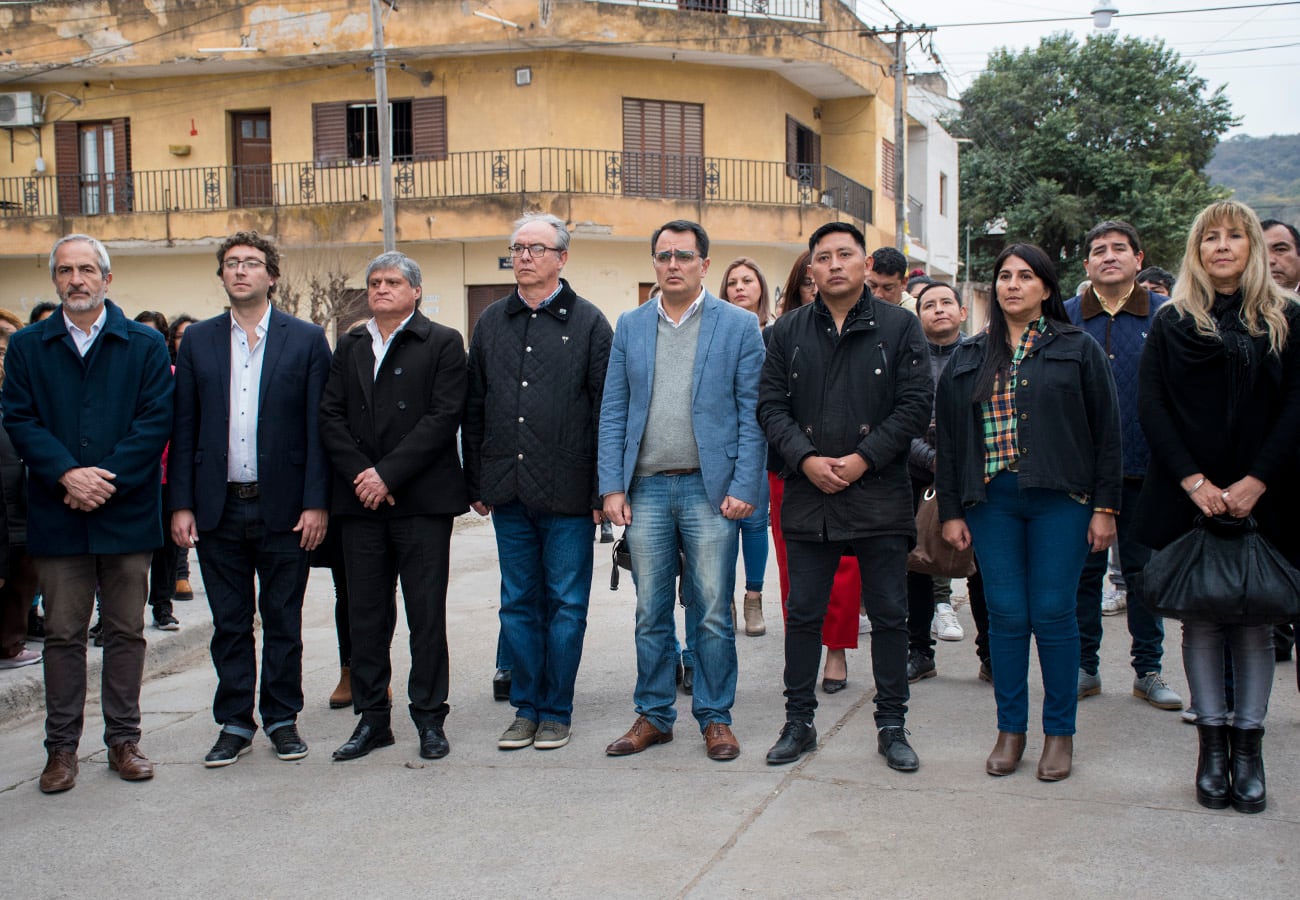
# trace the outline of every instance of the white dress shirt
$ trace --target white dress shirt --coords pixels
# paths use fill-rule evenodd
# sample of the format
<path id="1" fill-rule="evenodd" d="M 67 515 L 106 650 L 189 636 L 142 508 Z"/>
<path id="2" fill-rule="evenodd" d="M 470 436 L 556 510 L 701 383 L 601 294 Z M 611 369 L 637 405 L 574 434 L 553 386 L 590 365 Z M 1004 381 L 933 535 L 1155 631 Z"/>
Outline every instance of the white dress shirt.
<path id="1" fill-rule="evenodd" d="M 665 310 L 661 294 L 657 300 L 657 304 L 656 308 L 660 317 L 672 327 L 677 328 L 686 322 L 701 306 L 706 293 L 705 289 L 702 287 L 697 297 L 682 315 L 680 321 L 674 322 Z"/>
<path id="2" fill-rule="evenodd" d="M 106 322 L 106 306 L 102 305 L 100 313 L 88 332 L 83 331 L 67 317 L 66 310 L 63 314 L 66 328 L 73 340 L 80 355 L 83 359 Z"/>
<path id="3" fill-rule="evenodd" d="M 228 421 L 228 481 L 243 483 L 258 481 L 257 450 L 257 434 L 259 411 L 260 385 L 271 309 L 269 303 L 267 310 L 255 328 L 256 345 L 250 348 L 246 333 L 231 313 L 230 362 L 230 405 Z"/>
<path id="4" fill-rule="evenodd" d="M 372 338 L 372 348 L 374 359 L 373 377 L 377 378 L 378 372 L 395 336 L 404 329 L 414 315 L 414 312 L 402 321 L 389 335 L 387 339 L 383 338 L 375 319 L 371 318 L 365 325 Z"/>

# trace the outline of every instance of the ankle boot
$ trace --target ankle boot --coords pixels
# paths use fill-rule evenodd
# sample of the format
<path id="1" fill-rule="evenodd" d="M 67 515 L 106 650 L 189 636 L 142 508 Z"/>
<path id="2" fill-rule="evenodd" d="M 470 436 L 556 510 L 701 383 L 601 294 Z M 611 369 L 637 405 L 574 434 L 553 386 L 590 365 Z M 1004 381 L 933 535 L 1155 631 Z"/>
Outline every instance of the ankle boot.
<path id="1" fill-rule="evenodd" d="M 762 609 L 762 592 L 752 592 L 746 591 L 744 598 L 744 606 L 743 610 L 745 625 L 745 631 L 748 636 L 760 636 L 766 633 L 766 629 Z"/>
<path id="2" fill-rule="evenodd" d="M 1196 775 L 1196 796 L 1199 804 L 1209 809 L 1223 809 L 1229 806 L 1228 736 L 1228 727 L 1224 725 L 1198 725 L 1199 753 Z"/>
<path id="3" fill-rule="evenodd" d="M 1069 777 L 1072 766 L 1072 735 L 1045 735 L 1042 755 L 1037 770 L 1037 778 L 1042 781 L 1059 781 Z"/>
<path id="4" fill-rule="evenodd" d="M 352 705 L 352 694 L 350 672 L 350 666 L 342 666 L 339 681 L 329 699 L 329 707 L 334 710 Z"/>
<path id="5" fill-rule="evenodd" d="M 1231 785 L 1230 794 L 1232 808 L 1243 813 L 1260 813 L 1266 808 L 1265 776 L 1262 755 L 1263 729 L 1241 729 L 1233 727 L 1228 729 L 1231 749 Z"/>
<path id="6" fill-rule="evenodd" d="M 999 731 L 995 745 L 986 762 L 986 771 L 989 775 L 998 776 L 1010 775 L 1015 771 L 1023 755 L 1026 744 L 1026 735 L 1022 733 L 1015 733 Z"/>

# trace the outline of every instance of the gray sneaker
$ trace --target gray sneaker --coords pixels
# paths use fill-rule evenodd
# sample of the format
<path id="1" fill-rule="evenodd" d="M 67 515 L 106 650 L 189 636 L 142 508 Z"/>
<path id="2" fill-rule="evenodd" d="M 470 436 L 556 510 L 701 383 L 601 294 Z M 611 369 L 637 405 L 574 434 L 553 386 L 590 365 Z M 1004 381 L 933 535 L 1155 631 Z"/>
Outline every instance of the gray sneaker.
<path id="1" fill-rule="evenodd" d="M 1091 674 L 1080 668 L 1078 672 L 1077 691 L 1077 695 L 1080 700 L 1088 696 L 1099 695 L 1101 692 L 1101 680 L 1099 674 Z"/>
<path id="2" fill-rule="evenodd" d="M 535 749 L 543 750 L 556 749 L 564 746 L 570 741 L 570 725 L 553 721 L 543 721 L 537 728 L 534 743 Z"/>
<path id="3" fill-rule="evenodd" d="M 1168 686 L 1159 672 L 1150 672 L 1134 680 L 1133 695 L 1144 700 L 1156 708 L 1168 710 L 1180 710 L 1184 707 L 1180 696 Z"/>
<path id="4" fill-rule="evenodd" d="M 517 749 L 529 746 L 534 743 L 534 739 L 538 729 L 537 723 L 523 717 L 516 717 L 509 728 L 502 734 L 498 741 L 498 748 L 504 750 Z"/>

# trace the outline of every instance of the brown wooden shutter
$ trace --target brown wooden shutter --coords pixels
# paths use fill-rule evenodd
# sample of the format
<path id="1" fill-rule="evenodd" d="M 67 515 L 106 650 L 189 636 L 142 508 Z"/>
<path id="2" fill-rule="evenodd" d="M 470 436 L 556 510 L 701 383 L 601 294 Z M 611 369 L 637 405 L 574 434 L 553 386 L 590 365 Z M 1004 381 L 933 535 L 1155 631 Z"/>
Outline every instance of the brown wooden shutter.
<path id="1" fill-rule="evenodd" d="M 79 129 L 78 123 L 67 121 L 54 122 L 55 160 L 58 194 L 58 207 L 61 215 L 81 215 Z"/>
<path id="2" fill-rule="evenodd" d="M 411 102 L 412 114 L 412 126 L 413 156 L 417 159 L 444 160 L 448 158 L 448 145 L 445 97 L 414 98 Z"/>
<path id="3" fill-rule="evenodd" d="M 314 160 L 318 163 L 331 163 L 347 159 L 347 101 L 320 103 L 313 104 L 312 108 Z"/>
<path id="4" fill-rule="evenodd" d="M 797 179 L 799 175 L 798 165 L 800 161 L 798 157 L 798 145 L 799 123 L 792 117 L 786 114 L 785 150 L 786 154 L 786 170 L 788 177 Z"/>
<path id="5" fill-rule="evenodd" d="M 882 138 L 882 162 L 881 169 L 882 191 L 886 197 L 894 198 L 896 193 L 895 186 L 895 146 L 891 141 Z"/>
<path id="6" fill-rule="evenodd" d="M 134 201 L 134 186 L 131 168 L 130 126 L 128 118 L 118 118 L 111 121 L 114 140 L 114 212 L 123 213 L 133 211 Z"/>
<path id="7" fill-rule="evenodd" d="M 700 197 L 703 181 L 703 105 L 677 102 L 623 98 L 624 153 L 622 166 L 624 193 L 633 195 L 684 198 Z"/>

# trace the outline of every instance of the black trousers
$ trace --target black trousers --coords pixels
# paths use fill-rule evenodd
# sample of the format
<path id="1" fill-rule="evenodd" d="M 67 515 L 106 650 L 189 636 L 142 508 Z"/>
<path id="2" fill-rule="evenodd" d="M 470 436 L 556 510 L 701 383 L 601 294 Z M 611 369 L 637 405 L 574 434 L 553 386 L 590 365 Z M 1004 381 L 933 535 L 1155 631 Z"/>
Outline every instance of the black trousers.
<path id="1" fill-rule="evenodd" d="M 906 674 L 908 650 L 906 585 L 907 537 L 891 535 L 858 539 L 850 542 L 815 542 L 787 539 L 787 560 L 791 588 L 788 600 L 785 640 L 785 689 L 787 720 L 812 722 L 817 705 L 815 690 L 821 654 L 821 631 L 835 574 L 841 556 L 850 552 L 857 557 L 862 583 L 862 602 L 872 623 L 871 644 L 872 668 L 876 686 L 876 724 L 881 727 L 904 724 L 910 692 Z"/>
<path id="2" fill-rule="evenodd" d="M 418 729 L 442 724 L 448 711 L 449 669 L 446 630 L 446 608 L 452 516 L 408 516 L 391 518 L 352 516 L 342 519 L 352 653 L 351 673 L 354 708 L 367 722 L 387 726 L 392 715 L 386 694 L 392 675 L 390 649 L 396 622 L 396 586 L 400 579 L 410 637 L 411 668 L 408 684 L 409 712 Z"/>

